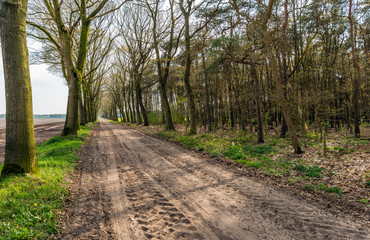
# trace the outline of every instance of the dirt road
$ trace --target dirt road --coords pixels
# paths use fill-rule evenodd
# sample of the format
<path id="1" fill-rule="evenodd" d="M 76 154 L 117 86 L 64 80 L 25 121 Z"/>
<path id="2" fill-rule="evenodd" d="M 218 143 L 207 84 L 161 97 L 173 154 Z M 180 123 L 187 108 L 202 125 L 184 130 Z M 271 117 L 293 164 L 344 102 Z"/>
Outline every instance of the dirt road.
<path id="1" fill-rule="evenodd" d="M 133 130 L 102 120 L 92 134 L 91 143 L 84 148 L 78 174 L 75 176 L 71 199 L 73 203 L 68 208 L 61 226 L 61 239 L 189 239 L 283 239 L 370 239 L 368 226 L 347 218 L 340 214 L 320 207 L 287 193 L 254 181 L 233 167 L 214 163 L 177 145 L 156 139 Z"/>
<path id="2" fill-rule="evenodd" d="M 64 124 L 63 120 L 53 120 L 57 122 L 39 124 L 34 126 L 36 144 L 38 145 L 52 137 L 57 135 L 61 133 L 63 128 Z M 5 139 L 6 129 L 0 129 L 0 164 L 2 164 L 4 160 L 5 148 Z"/>

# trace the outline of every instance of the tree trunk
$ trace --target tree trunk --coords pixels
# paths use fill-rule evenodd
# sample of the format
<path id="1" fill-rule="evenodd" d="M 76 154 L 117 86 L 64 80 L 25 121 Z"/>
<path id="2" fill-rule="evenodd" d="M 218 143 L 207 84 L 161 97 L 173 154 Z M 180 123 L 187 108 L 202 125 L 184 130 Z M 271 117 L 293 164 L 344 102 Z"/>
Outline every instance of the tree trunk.
<path id="1" fill-rule="evenodd" d="M 26 42 L 26 22 L 27 0 L 19 0 L 18 4 L 14 4 L 10 1 L 3 0 L 1 4 L 0 15 L 5 21 L 1 22 L 1 40 L 4 74 L 6 98 L 6 135 L 5 156 L 3 168 L 1 174 L 3 176 L 15 173 L 34 173 L 38 172 L 38 163 L 36 153 L 36 148 L 34 135 L 32 97 L 29 68 L 27 43 Z"/>
<path id="2" fill-rule="evenodd" d="M 137 101 L 141 111 L 141 113 L 143 117 L 143 122 L 144 126 L 149 126 L 148 118 L 146 112 L 144 104 L 143 105 L 142 92 L 141 87 L 139 82 L 141 81 L 139 80 L 136 81 L 136 85 Z M 140 116 L 140 112 L 138 109 L 138 116 Z M 140 123 L 138 124 L 141 124 L 141 120 L 140 118 Z"/>
<path id="3" fill-rule="evenodd" d="M 160 88 L 161 100 L 162 108 L 164 113 L 166 124 L 166 129 L 171 130 L 175 130 L 175 128 L 172 119 L 171 111 L 166 91 L 166 84 L 164 83 L 162 77 L 160 80 Z"/>
<path id="4" fill-rule="evenodd" d="M 211 132 L 212 128 L 212 121 L 210 105 L 209 100 L 210 102 L 210 89 L 208 75 L 206 67 L 204 49 L 204 42 L 205 40 L 203 38 L 202 45 L 202 49 L 201 53 L 202 59 L 202 64 L 204 77 L 205 87 L 205 108 L 207 119 L 208 132 Z"/>
<path id="5" fill-rule="evenodd" d="M 84 125 L 86 124 L 85 111 L 85 105 L 81 96 L 79 99 L 79 117 L 80 125 Z"/>
<path id="6" fill-rule="evenodd" d="M 80 84 L 74 79 L 76 78 L 73 78 L 69 80 L 68 86 L 68 94 L 67 111 L 65 124 L 62 133 L 63 136 L 72 135 L 77 135 L 77 131 L 79 130 L 79 111 L 78 113 L 79 106 L 79 102 Z"/>
<path id="7" fill-rule="evenodd" d="M 225 76 L 227 80 L 228 101 L 229 109 L 229 116 L 231 127 L 233 127 L 235 126 L 234 111 L 233 100 L 232 83 L 232 73 L 230 68 L 230 62 L 228 62 L 227 64 L 226 62 Z"/>
<path id="8" fill-rule="evenodd" d="M 264 143 L 263 134 L 262 120 L 261 113 L 260 92 L 259 89 L 259 81 L 256 69 L 253 63 L 251 66 L 251 74 L 254 80 L 255 88 L 255 98 L 256 106 L 257 124 L 258 142 L 259 143 Z"/>
<path id="9" fill-rule="evenodd" d="M 190 112 L 190 129 L 189 133 L 192 134 L 196 134 L 197 130 L 196 129 L 196 110 L 195 103 L 194 94 L 191 87 L 190 82 L 191 59 L 191 55 L 190 40 L 191 42 L 190 33 L 190 17 L 188 13 L 184 13 L 185 23 L 185 56 L 186 60 L 184 78 L 184 82 L 187 95 Z"/>
<path id="10" fill-rule="evenodd" d="M 288 83 L 288 79 L 287 74 L 288 68 L 286 58 L 286 37 L 286 33 L 288 25 L 288 11 L 287 7 L 288 3 L 288 0 L 285 0 L 284 5 L 284 23 L 282 29 L 283 34 L 283 38 L 281 42 L 282 62 L 282 78 L 283 78 L 282 82 L 282 86 L 284 97 L 287 98 L 287 90 L 286 88 Z M 288 127 L 284 116 L 283 115 L 282 119 L 280 135 L 281 138 L 285 138 L 288 130 Z"/>
<path id="11" fill-rule="evenodd" d="M 53 1 L 54 14 L 55 22 L 58 28 L 60 48 L 60 53 L 62 60 L 64 64 L 65 75 L 67 76 L 67 81 L 69 90 L 68 97 L 66 119 L 64 127 L 62 134 L 64 136 L 72 134 L 73 135 L 77 135 L 77 131 L 79 130 L 79 106 L 80 88 L 80 84 L 77 71 L 74 66 L 71 42 L 71 39 L 68 31 L 64 25 L 62 17 L 61 9 L 57 1 Z"/>
<path id="12" fill-rule="evenodd" d="M 161 61 L 161 58 L 159 50 L 159 42 L 157 36 L 157 20 L 156 15 L 153 18 L 153 30 L 152 28 L 153 35 L 154 45 L 156 56 L 156 60 L 159 82 L 160 86 L 159 86 L 163 117 L 165 117 L 166 129 L 171 130 L 175 130 L 172 118 L 171 110 L 168 99 L 167 92 L 167 80 L 169 73 L 170 64 L 172 56 L 173 40 L 175 24 L 174 19 L 172 20 L 171 27 L 170 35 L 169 46 L 167 50 L 167 54 L 165 55 L 166 61 L 166 67 L 163 69 Z M 171 4 L 171 14 L 173 18 L 173 7 Z M 157 7 L 156 12 L 157 14 L 158 9 Z M 155 6 L 158 7 L 158 5 Z"/>

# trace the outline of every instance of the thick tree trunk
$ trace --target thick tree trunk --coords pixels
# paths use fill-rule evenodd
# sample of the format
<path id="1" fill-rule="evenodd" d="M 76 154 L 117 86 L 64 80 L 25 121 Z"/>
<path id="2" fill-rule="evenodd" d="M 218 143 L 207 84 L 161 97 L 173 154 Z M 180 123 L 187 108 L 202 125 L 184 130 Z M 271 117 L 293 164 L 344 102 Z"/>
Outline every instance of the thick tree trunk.
<path id="1" fill-rule="evenodd" d="M 5 156 L 3 168 L 1 174 L 3 176 L 15 173 L 34 173 L 38 172 L 38 166 L 34 134 L 32 101 L 32 95 L 30 79 L 28 56 L 28 52 L 26 40 L 26 22 L 27 0 L 21 0 L 16 4 L 12 4 L 13 1 L 9 1 L 3 0 L 1 4 L 0 15 L 5 21 L 1 21 L 1 40 L 5 84 L 6 100 L 6 135 Z"/>
<path id="2" fill-rule="evenodd" d="M 77 135 L 77 131 L 79 130 L 79 110 L 78 112 L 79 107 L 79 103 L 80 85 L 76 80 L 77 79 L 73 78 L 69 80 L 68 89 L 68 94 L 67 111 L 65 124 L 62 133 L 63 136 L 72 135 Z"/>

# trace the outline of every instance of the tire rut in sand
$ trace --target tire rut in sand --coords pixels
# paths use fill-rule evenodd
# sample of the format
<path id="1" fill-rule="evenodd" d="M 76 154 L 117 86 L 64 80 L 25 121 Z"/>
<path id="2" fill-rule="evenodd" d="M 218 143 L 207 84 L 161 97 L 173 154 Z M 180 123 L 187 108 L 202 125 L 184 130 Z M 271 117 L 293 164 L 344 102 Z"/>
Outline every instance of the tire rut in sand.
<path id="1" fill-rule="evenodd" d="M 58 239 L 112 239 L 114 236 L 114 232 L 110 225 L 110 211 L 111 213 L 110 204 L 111 206 L 110 198 L 106 193 L 104 182 L 105 177 L 105 168 L 101 163 L 98 151 L 98 145 L 95 139 L 99 138 L 100 132 L 98 131 L 92 133 L 91 137 L 92 141 L 90 144 L 85 146 L 82 152 L 80 163 L 74 177 L 74 181 L 70 199 L 72 204 L 67 207 L 64 217 L 60 225 L 61 232 L 57 238 Z"/>
<path id="2" fill-rule="evenodd" d="M 203 199 L 210 200 L 207 202 L 193 205 L 205 218 L 215 216 L 229 217 L 225 214 L 219 214 L 217 210 L 228 212 L 238 217 L 237 225 L 242 221 L 246 232 L 257 234 L 244 235 L 244 239 L 259 239 L 265 238 L 280 239 L 340 239 L 344 238 L 357 239 L 369 239 L 368 229 L 345 218 L 340 214 L 319 208 L 304 200 L 295 197 L 289 194 L 252 181 L 246 178 L 226 171 L 219 166 L 210 164 L 203 160 L 186 154 L 178 146 L 169 143 L 164 146 L 157 142 L 145 137 L 138 137 L 136 143 L 137 150 L 143 155 L 148 151 L 143 149 L 151 149 L 158 157 L 154 157 L 150 153 L 151 159 L 145 163 L 148 169 L 152 170 L 157 177 L 162 177 L 163 184 L 168 184 L 167 188 L 174 190 L 181 188 L 181 183 L 186 182 L 192 187 L 187 191 L 200 191 L 198 195 L 203 195 Z M 192 176 L 187 178 L 176 177 L 176 171 L 166 172 L 164 166 L 167 162 L 179 170 L 177 174 L 183 177 Z M 195 199 L 193 195 L 188 195 L 190 204 Z M 228 236 L 234 236 L 233 239 L 243 239 L 234 233 Z M 161 163 L 153 167 L 155 159 L 159 159 Z M 211 191 L 206 189 L 211 186 L 215 187 Z M 227 204 L 236 199 L 233 204 Z M 203 184 L 196 184 L 203 181 Z M 208 187 L 204 183 L 208 183 Z"/>
<path id="3" fill-rule="evenodd" d="M 175 201 L 175 197 L 164 190 L 145 170 L 142 164 L 142 160 L 138 154 L 131 149 L 128 145 L 124 143 L 113 133 L 112 136 L 115 135 L 116 141 L 120 146 L 116 151 L 120 160 L 120 179 L 125 188 L 130 222 L 135 239 L 204 239 L 200 231 L 196 228 L 191 220 L 182 212 L 178 208 L 179 204 Z"/>

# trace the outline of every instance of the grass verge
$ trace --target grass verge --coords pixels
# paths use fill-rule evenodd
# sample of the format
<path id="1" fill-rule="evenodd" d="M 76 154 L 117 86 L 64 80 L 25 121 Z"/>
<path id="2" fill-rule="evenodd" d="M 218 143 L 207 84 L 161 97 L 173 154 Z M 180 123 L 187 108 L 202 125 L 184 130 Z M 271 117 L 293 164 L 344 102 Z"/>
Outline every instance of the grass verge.
<path id="1" fill-rule="evenodd" d="M 241 133 L 233 137 L 219 137 L 206 133 L 195 136 L 184 135 L 179 132 L 171 131 L 160 131 L 156 135 L 182 143 L 187 148 L 207 152 L 213 157 L 222 156 L 235 161 L 246 166 L 262 170 L 267 175 L 271 175 L 279 178 L 285 176 L 285 177 L 294 176 L 296 177 L 290 179 L 289 184 L 294 184 L 303 181 L 317 182 L 324 177 L 326 173 L 325 169 L 315 166 L 309 166 L 301 159 L 289 159 L 281 157 L 272 157 L 279 152 L 281 146 L 278 145 L 277 139 L 272 138 L 268 139 L 266 143 L 262 144 L 251 144 L 256 136 L 253 134 L 249 135 Z M 317 190 L 340 194 L 342 189 L 335 187 L 314 187 L 310 185 L 303 188 L 308 191 Z"/>
<path id="2" fill-rule="evenodd" d="M 43 143 L 37 147 L 38 160 L 40 172 L 36 175 L 24 174 L 26 175 L 15 175 L 0 179 L 0 239 L 47 239 L 49 236 L 58 232 L 58 230 L 56 226 L 59 212 L 63 209 L 64 202 L 68 196 L 67 183 L 65 179 L 66 174 L 72 172 L 79 158 L 77 151 L 88 137 L 91 130 L 91 125 L 89 126 L 82 126 L 76 137 L 70 136 L 66 137 L 56 136 Z M 1 164 L 0 171 L 3 168 Z"/>

